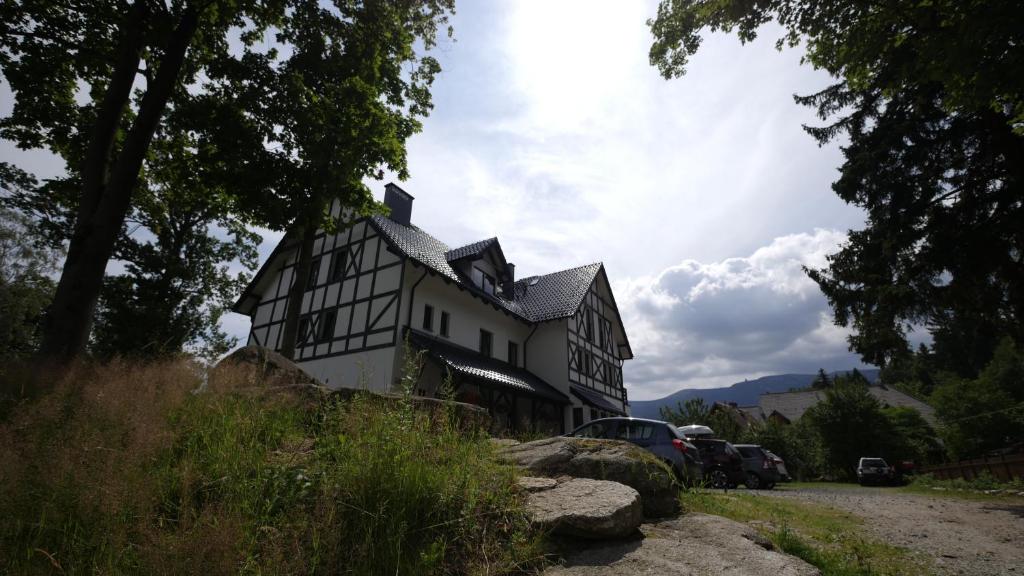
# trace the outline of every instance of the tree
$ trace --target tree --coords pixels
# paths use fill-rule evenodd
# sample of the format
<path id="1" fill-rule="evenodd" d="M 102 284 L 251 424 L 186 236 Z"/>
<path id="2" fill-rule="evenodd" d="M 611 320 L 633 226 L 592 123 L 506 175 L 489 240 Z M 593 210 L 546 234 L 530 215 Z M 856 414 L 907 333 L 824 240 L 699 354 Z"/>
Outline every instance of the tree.
<path id="1" fill-rule="evenodd" d="M 227 38 L 228 30 L 239 30 L 242 43 L 250 45 L 261 38 L 263 30 L 284 16 L 283 2 L 248 0 L 238 2 L 188 1 L 167 3 L 144 0 L 77 3 L 24 0 L 0 5 L 0 67 L 16 98 L 12 114 L 0 122 L 0 135 L 23 148 L 45 148 L 61 156 L 67 163 L 73 208 L 72 231 L 61 276 L 43 328 L 42 354 L 63 363 L 81 354 L 86 344 L 105 271 L 135 200 L 135 194 L 161 122 L 175 100 L 191 101 L 203 96 L 196 81 L 212 65 L 223 65 L 232 58 Z"/>
<path id="2" fill-rule="evenodd" d="M 972 380 L 949 374 L 941 379 L 932 396 L 931 400 L 942 423 L 940 433 L 951 458 L 964 458 L 982 455 L 988 451 L 1024 442 L 1024 350 L 1010 339 L 1004 339 L 997 348 L 991 361 L 977 378 Z"/>
<path id="3" fill-rule="evenodd" d="M 410 1 L 395 2 L 376 0 L 360 3 L 336 2 L 327 10 L 316 0 L 298 0 L 277 38 L 291 49 L 291 56 L 277 69 L 273 106 L 268 110 L 283 127 L 274 137 L 288 156 L 296 160 L 290 174 L 304 185 L 289 213 L 297 215 L 289 233 L 297 242 L 298 256 L 285 314 L 281 353 L 290 358 L 294 356 L 301 304 L 311 270 L 313 242 L 318 229 L 334 231 L 340 222 L 329 214 L 332 200 L 343 208 L 342 219 L 365 215 L 376 208 L 364 178 L 381 178 L 383 167 L 397 173 L 400 179 L 407 177 L 405 141 L 421 129 L 420 117 L 426 116 L 432 106 L 429 88 L 440 67 L 434 58 L 418 54 L 417 49 L 428 50 L 435 45 L 437 28 L 445 23 L 454 6 L 452 0 Z"/>
<path id="4" fill-rule="evenodd" d="M 1010 0 L 853 3 L 836 1 L 772 0 L 763 2 L 667 0 L 660 4 L 656 18 L 649 23 L 656 38 L 649 56 L 666 77 L 679 76 L 701 44 L 700 31 L 735 30 L 743 43 L 754 39 L 761 25 L 774 19 L 787 30 L 776 46 L 806 44 L 804 61 L 831 74 L 837 82 L 815 94 L 795 98 L 798 103 L 814 107 L 826 126 L 805 128 L 821 144 L 847 137 L 840 176 L 832 188 L 842 199 L 867 211 L 867 228 L 851 232 L 841 251 L 828 257 L 828 267 L 808 271 L 830 301 L 838 325 L 854 327 L 850 344 L 867 362 L 881 366 L 908 353 L 907 332 L 923 325 L 933 333 L 939 359 L 962 376 L 973 377 L 987 362 L 1003 334 L 1021 341 L 1024 334 L 1024 164 L 1024 63 L 1018 48 L 1024 40 L 1024 4 Z"/>
<path id="5" fill-rule="evenodd" d="M 685 403 L 677 402 L 676 410 L 663 405 L 660 409 L 661 416 L 664 420 L 678 426 L 682 426 L 694 424 L 702 425 L 706 425 L 710 413 L 710 409 L 701 397 L 694 397 L 686 400 Z"/>
<path id="6" fill-rule="evenodd" d="M 826 389 L 832 386 L 832 381 L 825 372 L 823 368 L 820 368 L 817 375 L 811 384 L 811 388 L 821 390 Z"/>
<path id="7" fill-rule="evenodd" d="M 877 399 L 869 393 L 866 387 L 847 383 L 839 383 L 826 391 L 824 400 L 806 411 L 801 419 L 814 429 L 820 437 L 824 460 L 828 467 L 836 473 L 849 478 L 855 477 L 855 471 L 859 458 L 865 456 L 886 456 L 885 451 L 891 442 L 892 431 Z"/>
<path id="8" fill-rule="evenodd" d="M 33 233 L 33 222 L 22 214 L 0 206 L 0 358 L 3 362 L 26 357 L 34 353 L 38 345 L 40 321 L 44 310 L 52 298 L 55 283 L 50 277 L 60 255 Z"/>

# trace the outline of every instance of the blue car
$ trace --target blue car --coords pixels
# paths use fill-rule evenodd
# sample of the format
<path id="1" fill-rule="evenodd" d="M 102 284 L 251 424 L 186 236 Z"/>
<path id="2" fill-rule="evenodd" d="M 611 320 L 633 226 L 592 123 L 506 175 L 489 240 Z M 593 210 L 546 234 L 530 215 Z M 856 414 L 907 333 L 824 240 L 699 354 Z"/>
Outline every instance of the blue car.
<path id="1" fill-rule="evenodd" d="M 567 435 L 572 437 L 610 439 L 624 440 L 642 447 L 661 459 L 672 468 L 679 480 L 686 485 L 699 485 L 703 478 L 703 467 L 699 450 L 681 434 L 674 425 L 662 421 L 623 417 L 613 417 L 595 420 L 579 427 Z"/>

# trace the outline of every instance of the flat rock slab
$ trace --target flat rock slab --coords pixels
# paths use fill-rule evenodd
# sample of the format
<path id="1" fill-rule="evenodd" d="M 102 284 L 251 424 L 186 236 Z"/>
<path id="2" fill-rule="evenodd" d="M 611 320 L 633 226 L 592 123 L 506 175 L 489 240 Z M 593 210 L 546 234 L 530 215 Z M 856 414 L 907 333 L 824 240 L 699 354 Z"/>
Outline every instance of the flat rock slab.
<path id="1" fill-rule="evenodd" d="M 524 477 L 519 477 L 516 483 L 523 489 L 528 492 L 537 492 L 554 488 L 558 485 L 558 481 L 552 478 Z"/>
<path id="2" fill-rule="evenodd" d="M 564 543 L 563 564 L 545 569 L 542 576 L 660 576 L 665 575 L 698 576 L 734 575 L 741 576 L 820 576 L 818 569 L 798 558 L 764 548 L 748 526 L 722 517 L 700 514 L 688 514 L 678 518 L 640 526 L 643 538 L 624 541 L 593 543 L 580 541 Z"/>
<path id="3" fill-rule="evenodd" d="M 635 533 L 642 520 L 642 508 L 638 492 L 632 488 L 615 482 L 587 479 L 570 479 L 552 488 L 529 493 L 526 502 L 526 509 L 534 523 L 559 535 L 593 539 L 619 538 Z"/>

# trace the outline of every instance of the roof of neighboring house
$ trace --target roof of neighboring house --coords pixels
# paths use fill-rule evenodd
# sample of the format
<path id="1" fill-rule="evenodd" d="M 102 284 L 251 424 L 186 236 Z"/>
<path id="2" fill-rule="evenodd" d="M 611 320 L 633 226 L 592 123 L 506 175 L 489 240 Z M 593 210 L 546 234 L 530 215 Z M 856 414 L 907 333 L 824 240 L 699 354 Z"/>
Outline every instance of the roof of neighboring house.
<path id="1" fill-rule="evenodd" d="M 765 393 L 760 396 L 759 403 L 762 415 L 770 415 L 773 411 L 793 422 L 797 420 L 811 407 L 824 400 L 825 395 L 823 390 L 802 390 L 802 391 L 778 393 Z M 897 390 L 881 385 L 870 385 L 867 390 L 885 407 L 907 407 L 915 409 L 931 424 L 935 423 L 934 409 L 925 403 Z"/>
<path id="2" fill-rule="evenodd" d="M 595 391 L 574 384 L 570 384 L 570 389 L 572 393 L 585 403 L 595 408 L 621 415 L 625 414 L 621 408 L 616 406 L 601 394 Z"/>
<path id="3" fill-rule="evenodd" d="M 568 397 L 529 371 L 483 355 L 477 352 L 441 340 L 416 330 L 408 330 L 409 343 L 424 351 L 428 355 L 457 373 L 480 379 L 490 384 L 538 396 L 561 403 L 569 403 Z"/>

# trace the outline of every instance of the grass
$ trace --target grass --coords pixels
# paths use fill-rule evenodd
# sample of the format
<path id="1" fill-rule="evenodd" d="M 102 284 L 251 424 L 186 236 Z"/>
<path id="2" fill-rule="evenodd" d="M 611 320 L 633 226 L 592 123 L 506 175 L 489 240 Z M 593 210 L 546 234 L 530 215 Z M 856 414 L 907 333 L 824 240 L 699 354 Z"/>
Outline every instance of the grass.
<path id="1" fill-rule="evenodd" d="M 938 497 L 985 501 L 1013 499 L 1020 499 L 1019 493 L 1024 492 L 1024 480 L 1016 479 L 1009 482 L 1000 481 L 986 472 L 982 472 L 978 477 L 971 480 L 958 479 L 946 480 L 935 479 L 931 474 L 917 475 L 909 485 L 900 488 L 901 491 Z M 998 491 L 994 493 L 986 493 L 986 491 Z"/>
<path id="2" fill-rule="evenodd" d="M 785 499 L 766 497 L 740 492 L 723 493 L 701 490 L 689 490 L 681 493 L 682 504 L 685 510 L 718 515 L 754 525 L 782 551 L 801 558 L 819 569 L 824 576 L 890 576 L 901 575 L 910 576 L 931 574 L 929 567 L 908 551 L 879 541 L 867 535 L 862 526 L 862 520 L 855 515 L 833 508 Z"/>
<path id="3" fill-rule="evenodd" d="M 406 402 L 384 402 L 364 394 L 346 402 L 265 388 L 244 370 L 220 372 L 200 394 L 203 373 L 185 360 L 147 365 L 116 362 L 107 366 L 81 368 L 46 392 L 8 402 L 0 428 L 0 573 L 23 574 L 511 574 L 529 569 L 544 558 L 543 540 L 527 523 L 513 468 L 498 463 L 484 431 L 463 429 L 452 414 L 419 412 Z M 5 390 L 24 390 L 7 376 Z"/>

